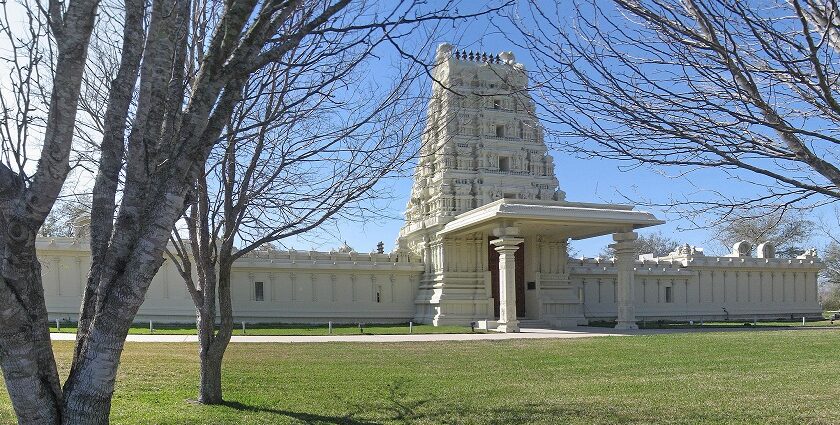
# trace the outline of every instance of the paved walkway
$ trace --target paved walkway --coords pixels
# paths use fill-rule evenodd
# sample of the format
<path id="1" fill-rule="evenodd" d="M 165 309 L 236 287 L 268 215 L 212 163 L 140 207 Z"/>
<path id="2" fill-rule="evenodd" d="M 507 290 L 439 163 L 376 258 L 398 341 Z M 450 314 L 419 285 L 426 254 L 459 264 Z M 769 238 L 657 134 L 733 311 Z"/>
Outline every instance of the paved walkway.
<path id="1" fill-rule="evenodd" d="M 467 341 L 506 340 L 515 339 L 569 339 L 605 336 L 622 336 L 709 332 L 745 332 L 821 330 L 840 332 L 840 327 L 769 327 L 747 328 L 736 327 L 726 328 L 656 329 L 649 329 L 630 331 L 621 331 L 610 328 L 580 326 L 575 328 L 557 329 L 524 328 L 518 333 L 497 333 L 427 334 L 371 335 L 267 336 L 232 336 L 232 342 L 255 343 L 307 343 L 330 342 L 352 342 L 375 343 L 400 342 Z M 127 342 L 198 343 L 197 335 L 161 335 L 128 335 Z M 75 334 L 67 333 L 51 333 L 51 339 L 58 341 L 75 341 Z"/>
<path id="2" fill-rule="evenodd" d="M 367 343 L 390 342 L 400 342 L 459 341 L 505 340 L 514 339 L 559 339 L 582 338 L 601 336 L 618 336 L 627 334 L 615 333 L 613 329 L 601 328 L 580 327 L 573 330 L 534 329 L 530 328 L 524 329 L 520 332 L 507 334 L 491 332 L 487 333 L 439 334 L 364 335 L 334 335 L 312 336 L 232 336 L 232 342 L 266 343 L 304 343 L 327 342 L 363 342 Z M 198 341 L 197 335 L 128 335 L 127 342 L 158 342 L 181 343 L 194 343 Z M 51 333 L 52 340 L 70 341 L 75 340 L 75 334 L 65 333 Z"/>

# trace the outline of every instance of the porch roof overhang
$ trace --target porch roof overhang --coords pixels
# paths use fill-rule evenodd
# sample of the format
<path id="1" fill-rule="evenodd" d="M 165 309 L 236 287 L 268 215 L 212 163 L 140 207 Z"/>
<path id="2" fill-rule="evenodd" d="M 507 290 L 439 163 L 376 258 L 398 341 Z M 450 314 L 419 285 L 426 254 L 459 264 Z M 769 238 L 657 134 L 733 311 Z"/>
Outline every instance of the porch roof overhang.
<path id="1" fill-rule="evenodd" d="M 649 212 L 633 210 L 633 205 L 582 203 L 559 201 L 502 199 L 458 215 L 443 227 L 439 234 L 443 236 L 455 236 L 459 234 L 487 231 L 501 227 L 518 227 L 523 233 L 547 235 L 576 239 L 582 239 L 614 233 L 624 232 L 665 223 Z"/>

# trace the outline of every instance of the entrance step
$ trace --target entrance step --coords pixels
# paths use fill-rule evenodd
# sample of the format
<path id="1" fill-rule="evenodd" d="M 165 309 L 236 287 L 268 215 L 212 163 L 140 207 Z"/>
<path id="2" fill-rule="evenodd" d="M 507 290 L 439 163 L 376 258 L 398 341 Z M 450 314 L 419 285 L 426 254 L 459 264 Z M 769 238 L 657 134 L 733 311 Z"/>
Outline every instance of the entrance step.
<path id="1" fill-rule="evenodd" d="M 519 321 L 519 328 L 543 329 L 551 329 L 552 327 L 547 321 L 541 320 L 526 319 Z"/>

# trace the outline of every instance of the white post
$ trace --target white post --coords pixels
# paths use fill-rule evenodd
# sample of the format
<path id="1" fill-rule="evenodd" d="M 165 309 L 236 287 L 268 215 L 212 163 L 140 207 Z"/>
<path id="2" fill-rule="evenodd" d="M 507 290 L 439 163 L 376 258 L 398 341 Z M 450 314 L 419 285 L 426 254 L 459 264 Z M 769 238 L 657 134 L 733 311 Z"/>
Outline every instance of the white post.
<path id="1" fill-rule="evenodd" d="M 803 315 L 802 320 L 802 326 L 805 326 L 805 319 L 806 319 Z"/>
<path id="2" fill-rule="evenodd" d="M 56 319 L 56 324 L 57 332 L 60 332 L 61 328 L 60 327 L 60 319 Z"/>
<path id="3" fill-rule="evenodd" d="M 634 243 L 638 236 L 635 232 L 631 232 L 618 233 L 614 234 L 613 238 L 616 243 L 611 245 L 615 252 L 615 260 L 617 272 L 616 284 L 617 306 L 618 311 L 616 329 L 633 330 L 638 329 L 636 322 L 634 296 L 634 292 L 635 262 L 637 255 Z"/>
<path id="4" fill-rule="evenodd" d="M 151 333 L 155 332 L 154 331 L 153 322 L 150 318 L 149 323 L 150 334 Z"/>
<path id="5" fill-rule="evenodd" d="M 516 274 L 515 253 L 518 249 L 518 245 L 525 240 L 516 236 L 519 236 L 519 229 L 512 227 L 504 227 L 506 228 L 495 229 L 493 233 L 499 238 L 491 241 L 499 255 L 499 284 L 500 314 L 497 331 L 506 333 L 511 332 L 519 332 L 516 308 L 516 288 L 515 284 Z"/>
<path id="6" fill-rule="evenodd" d="M 409 333 L 412 334 L 413 332 L 413 321 L 410 321 L 409 324 Z"/>
<path id="7" fill-rule="evenodd" d="M 242 331 L 244 335 L 246 332 L 246 322 L 244 321 L 242 321 Z"/>
<path id="8" fill-rule="evenodd" d="M 329 321 L 328 324 L 328 334 L 332 334 L 332 321 Z"/>

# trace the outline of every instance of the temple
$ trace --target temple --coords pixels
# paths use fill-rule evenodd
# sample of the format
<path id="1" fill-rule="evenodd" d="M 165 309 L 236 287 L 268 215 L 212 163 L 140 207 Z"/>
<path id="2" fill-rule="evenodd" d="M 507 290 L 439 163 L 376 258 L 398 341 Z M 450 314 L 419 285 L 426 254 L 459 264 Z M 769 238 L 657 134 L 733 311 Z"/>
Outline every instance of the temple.
<path id="1" fill-rule="evenodd" d="M 636 230 L 664 223 L 652 214 L 624 205 L 567 201 L 554 172 L 554 160 L 547 149 L 528 88 L 527 72 L 510 51 L 494 54 L 459 51 L 447 43 L 438 47 L 432 93 L 412 190 L 394 252 L 388 253 L 357 253 L 347 246 L 330 252 L 303 251 L 258 251 L 236 262 L 232 283 L 236 319 L 254 322 L 405 322 L 464 325 L 474 322 L 485 328 L 503 332 L 517 332 L 521 326 L 569 327 L 599 321 L 614 321 L 619 329 L 634 329 L 641 320 L 775 319 L 822 315 L 816 285 L 821 264 L 812 250 L 794 259 L 776 258 L 770 243 L 758 246 L 756 254 L 746 242 L 738 243 L 728 256 L 705 256 L 702 249 L 686 245 L 665 257 L 655 258 L 635 251 Z M 48 307 L 52 317 L 75 319 L 89 258 L 86 239 L 53 238 L 38 241 Z M 166 262 L 156 277 L 137 318 L 188 322 L 195 317 L 189 296 L 173 265 Z M 615 258 L 569 259 L 568 241 L 612 234 Z"/>

